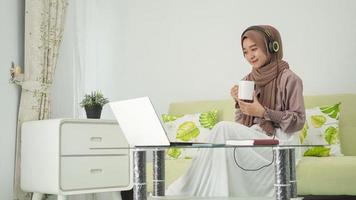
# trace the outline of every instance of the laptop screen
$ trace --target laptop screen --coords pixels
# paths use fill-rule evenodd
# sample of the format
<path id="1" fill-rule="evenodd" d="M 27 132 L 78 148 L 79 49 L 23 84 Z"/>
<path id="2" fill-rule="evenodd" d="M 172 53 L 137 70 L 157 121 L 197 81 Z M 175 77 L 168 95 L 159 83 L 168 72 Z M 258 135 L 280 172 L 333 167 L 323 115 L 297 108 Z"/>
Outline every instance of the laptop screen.
<path id="1" fill-rule="evenodd" d="M 164 129 L 159 119 L 149 98 L 150 97 L 142 97 L 138 98 L 120 101 L 110 102 L 109 104 L 118 123 L 130 145 L 131 146 L 169 146 L 170 143 L 167 137 Z"/>

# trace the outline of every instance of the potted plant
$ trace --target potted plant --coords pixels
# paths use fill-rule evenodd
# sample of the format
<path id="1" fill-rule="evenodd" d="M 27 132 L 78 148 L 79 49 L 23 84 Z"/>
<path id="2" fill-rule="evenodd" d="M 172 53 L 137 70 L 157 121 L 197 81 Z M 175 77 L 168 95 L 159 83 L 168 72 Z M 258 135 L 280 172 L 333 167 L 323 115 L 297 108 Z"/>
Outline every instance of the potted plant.
<path id="1" fill-rule="evenodd" d="M 105 104 L 109 102 L 109 100 L 103 96 L 103 94 L 99 91 L 93 91 L 89 94 L 85 94 L 85 95 L 83 99 L 80 103 L 80 106 L 85 108 L 86 114 L 88 119 L 89 118 L 100 119 L 102 108 Z"/>

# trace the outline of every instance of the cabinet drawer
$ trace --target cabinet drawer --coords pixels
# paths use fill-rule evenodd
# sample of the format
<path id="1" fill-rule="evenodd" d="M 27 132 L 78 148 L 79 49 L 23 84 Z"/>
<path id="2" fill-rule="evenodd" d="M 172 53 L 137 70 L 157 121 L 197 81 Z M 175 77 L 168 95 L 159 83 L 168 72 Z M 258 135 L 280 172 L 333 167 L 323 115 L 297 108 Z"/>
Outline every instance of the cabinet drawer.
<path id="1" fill-rule="evenodd" d="M 129 185 L 130 181 L 130 165 L 128 156 L 90 156 L 88 157 L 85 156 L 81 157 L 61 157 L 60 183 L 60 187 L 63 191 L 74 190 L 92 189 L 114 187 L 124 187 Z"/>
<path id="2" fill-rule="evenodd" d="M 126 149 L 117 149 L 128 147 L 127 141 L 120 129 L 118 124 L 110 123 L 63 123 L 60 128 L 61 155 L 82 155 L 115 154 L 128 154 L 129 151 Z"/>

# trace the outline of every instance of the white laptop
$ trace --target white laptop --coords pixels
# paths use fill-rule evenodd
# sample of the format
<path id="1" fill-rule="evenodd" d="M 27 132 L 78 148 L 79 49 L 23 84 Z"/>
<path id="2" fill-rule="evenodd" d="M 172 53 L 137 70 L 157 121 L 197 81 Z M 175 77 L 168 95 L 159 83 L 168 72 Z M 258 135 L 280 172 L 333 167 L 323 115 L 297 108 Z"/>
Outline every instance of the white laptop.
<path id="1" fill-rule="evenodd" d="M 120 101 L 110 102 L 109 104 L 119 125 L 127 140 L 130 145 L 135 147 L 150 146 L 171 146 L 188 145 L 192 145 L 193 143 L 187 142 L 170 142 L 158 116 L 149 98 L 150 97 L 142 97 L 138 98 Z M 203 144 L 201 143 L 194 143 L 195 144 Z"/>

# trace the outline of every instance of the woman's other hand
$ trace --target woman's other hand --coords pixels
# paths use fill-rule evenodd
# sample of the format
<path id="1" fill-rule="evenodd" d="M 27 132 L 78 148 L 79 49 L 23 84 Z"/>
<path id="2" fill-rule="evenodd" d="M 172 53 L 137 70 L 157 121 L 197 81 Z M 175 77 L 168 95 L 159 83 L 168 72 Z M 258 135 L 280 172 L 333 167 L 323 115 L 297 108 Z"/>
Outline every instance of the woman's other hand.
<path id="1" fill-rule="evenodd" d="M 262 106 L 258 100 L 258 99 L 255 93 L 253 95 L 253 102 L 249 103 L 239 99 L 237 101 L 239 105 L 240 109 L 242 112 L 244 114 L 257 117 L 263 118 L 266 111 L 264 107 Z"/>
<path id="2" fill-rule="evenodd" d="M 236 85 L 234 85 L 231 89 L 230 93 L 232 98 L 237 102 L 238 102 L 238 86 Z"/>

